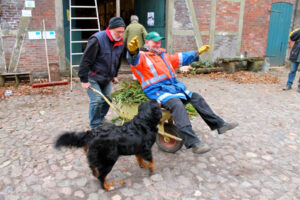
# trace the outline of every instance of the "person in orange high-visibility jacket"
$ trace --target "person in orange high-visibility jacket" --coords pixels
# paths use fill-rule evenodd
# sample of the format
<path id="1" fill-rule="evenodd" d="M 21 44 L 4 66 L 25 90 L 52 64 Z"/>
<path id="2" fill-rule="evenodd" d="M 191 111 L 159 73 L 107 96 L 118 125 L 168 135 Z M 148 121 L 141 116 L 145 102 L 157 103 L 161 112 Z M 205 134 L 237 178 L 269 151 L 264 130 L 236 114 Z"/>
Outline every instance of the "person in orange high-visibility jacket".
<path id="1" fill-rule="evenodd" d="M 186 110 L 184 104 L 191 103 L 209 127 L 213 130 L 217 130 L 219 134 L 225 133 L 227 131 L 234 128 L 239 124 L 235 123 L 227 123 L 221 118 L 214 113 L 201 95 L 187 90 L 184 84 L 180 82 L 176 79 L 176 74 L 174 69 L 188 64 L 199 59 L 199 55 L 209 49 L 209 45 L 204 45 L 197 51 L 191 51 L 178 53 L 171 55 L 166 53 L 165 49 L 160 48 L 162 37 L 156 32 L 147 33 L 145 45 L 140 50 L 138 47 L 138 41 L 136 37 L 131 40 L 127 47 L 128 49 L 127 59 L 131 65 L 132 72 L 140 83 L 144 92 L 149 99 L 155 99 L 165 108 L 170 111 L 176 125 L 180 131 L 186 148 L 192 148 L 193 153 L 204 153 L 210 150 L 209 146 L 200 142 L 198 137 L 193 130 Z"/>

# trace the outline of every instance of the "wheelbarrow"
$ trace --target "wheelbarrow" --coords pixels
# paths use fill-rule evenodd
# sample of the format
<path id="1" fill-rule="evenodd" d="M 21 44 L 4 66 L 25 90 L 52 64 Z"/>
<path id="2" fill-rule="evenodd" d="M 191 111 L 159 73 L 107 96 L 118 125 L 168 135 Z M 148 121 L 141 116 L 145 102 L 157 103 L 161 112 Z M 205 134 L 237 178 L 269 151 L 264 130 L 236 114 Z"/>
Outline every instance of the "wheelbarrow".
<path id="1" fill-rule="evenodd" d="M 180 132 L 176 126 L 175 127 L 174 122 L 170 112 L 162 107 L 162 117 L 159 123 L 158 128 L 159 129 L 158 133 L 156 137 L 156 143 L 161 150 L 170 153 L 174 153 L 180 149 L 182 147 L 183 143 L 182 139 L 180 137 Z M 102 93 L 96 89 L 91 87 L 88 88 L 92 90 L 92 91 L 100 95 L 110 106 L 122 119 L 126 120 L 130 120 L 134 118 L 134 117 L 138 112 L 138 108 L 139 104 L 136 103 L 132 104 L 125 104 L 120 105 L 120 109 L 114 104 Z"/>

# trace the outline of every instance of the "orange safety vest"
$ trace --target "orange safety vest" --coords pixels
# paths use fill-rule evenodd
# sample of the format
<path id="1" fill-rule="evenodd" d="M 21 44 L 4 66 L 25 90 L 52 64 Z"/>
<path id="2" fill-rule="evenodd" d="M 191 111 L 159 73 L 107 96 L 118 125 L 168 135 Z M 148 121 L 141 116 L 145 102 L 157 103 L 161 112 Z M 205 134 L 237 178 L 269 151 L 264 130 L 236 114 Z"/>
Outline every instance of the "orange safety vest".
<path id="1" fill-rule="evenodd" d="M 153 53 L 154 52 L 148 51 L 149 52 L 140 51 L 138 57 L 139 57 L 136 65 L 131 65 L 132 72 L 140 83 L 143 89 L 153 84 L 161 81 L 167 79 L 175 78 L 176 74 L 174 69 L 179 67 L 182 62 L 180 62 L 180 57 L 179 53 L 174 54 L 170 55 L 166 53 L 165 49 L 161 49 L 162 54 L 158 55 Z"/>

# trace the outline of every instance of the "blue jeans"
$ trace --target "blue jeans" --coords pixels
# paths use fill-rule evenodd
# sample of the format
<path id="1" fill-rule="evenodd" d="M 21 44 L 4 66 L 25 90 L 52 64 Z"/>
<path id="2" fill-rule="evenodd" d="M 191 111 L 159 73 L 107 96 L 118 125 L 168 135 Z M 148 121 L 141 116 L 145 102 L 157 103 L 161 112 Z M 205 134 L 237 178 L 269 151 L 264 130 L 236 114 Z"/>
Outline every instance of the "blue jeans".
<path id="1" fill-rule="evenodd" d="M 98 127 L 106 115 L 109 109 L 109 105 L 106 102 L 100 95 L 96 93 L 91 90 L 87 90 L 87 93 L 89 97 L 90 101 L 89 108 L 89 112 L 90 128 L 93 129 Z M 110 94 L 112 90 L 112 86 L 111 82 L 106 85 L 101 87 L 96 81 L 90 79 L 89 81 L 92 87 L 103 93 L 106 96 Z"/>
<path id="2" fill-rule="evenodd" d="M 289 86 L 287 87 L 292 86 L 293 82 L 295 78 L 296 74 L 299 64 L 299 62 L 291 62 L 291 67 L 288 77 L 287 86 Z M 298 88 L 300 88 L 300 78 L 299 76 L 298 84 Z"/>

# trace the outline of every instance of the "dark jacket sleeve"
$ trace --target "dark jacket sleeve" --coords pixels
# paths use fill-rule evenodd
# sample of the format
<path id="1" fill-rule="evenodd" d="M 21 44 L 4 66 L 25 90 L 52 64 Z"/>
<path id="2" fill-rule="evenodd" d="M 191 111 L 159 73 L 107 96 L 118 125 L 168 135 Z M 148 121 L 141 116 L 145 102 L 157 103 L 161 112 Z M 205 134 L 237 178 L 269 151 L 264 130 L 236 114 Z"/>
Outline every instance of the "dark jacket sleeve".
<path id="1" fill-rule="evenodd" d="M 300 60 L 299 51 L 300 53 L 300 40 L 299 40 L 295 41 L 295 42 L 290 53 L 289 61 L 290 60 L 292 62 L 299 62 Z"/>
<path id="2" fill-rule="evenodd" d="M 139 60 L 139 55 L 138 57 L 139 53 L 139 49 L 136 50 L 138 51 L 132 52 L 131 52 L 127 50 L 126 52 L 126 56 L 127 60 L 129 63 L 130 64 L 134 66 L 136 66 L 138 64 Z"/>
<path id="3" fill-rule="evenodd" d="M 82 56 L 81 59 L 79 67 L 78 75 L 80 79 L 81 82 L 88 82 L 88 73 L 90 69 L 92 69 L 93 66 L 95 61 L 100 47 L 97 38 L 94 38 L 94 37 L 90 39 L 89 40 Z"/>

